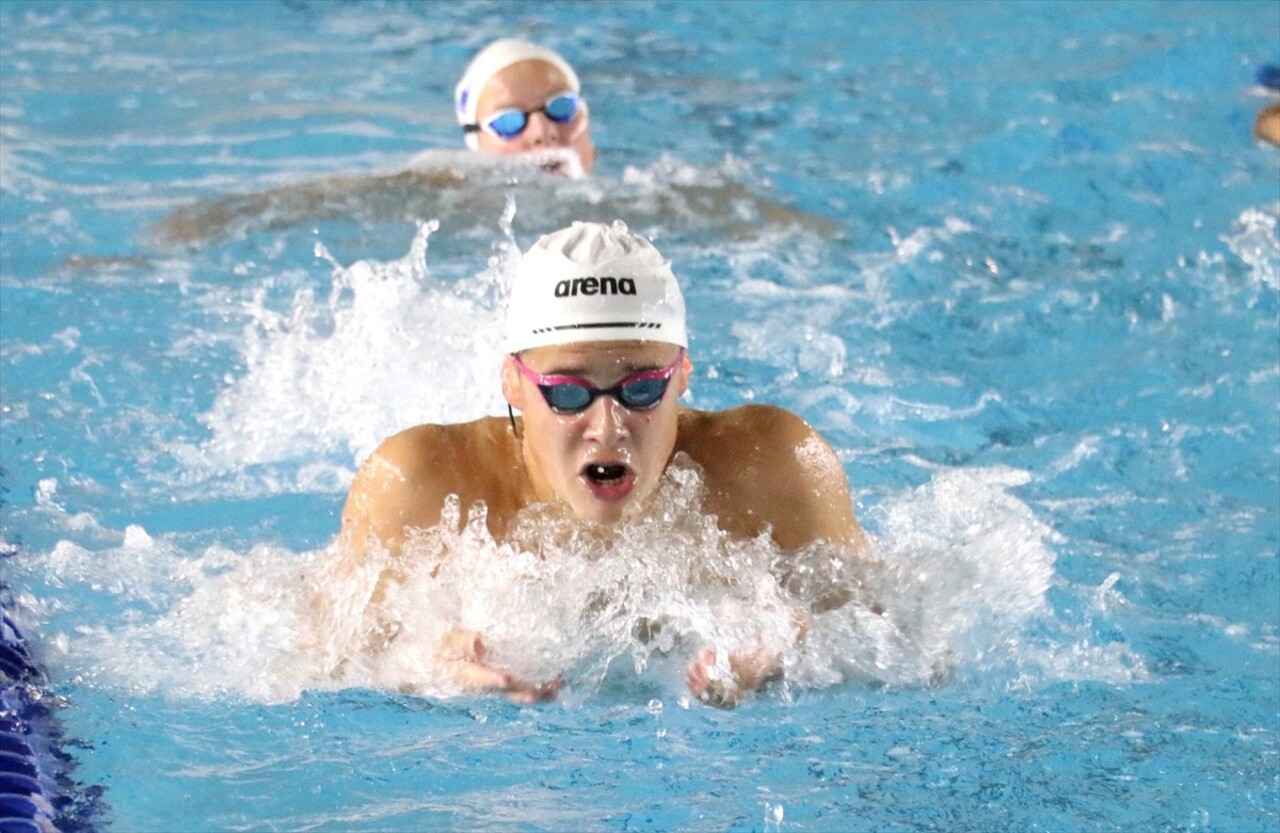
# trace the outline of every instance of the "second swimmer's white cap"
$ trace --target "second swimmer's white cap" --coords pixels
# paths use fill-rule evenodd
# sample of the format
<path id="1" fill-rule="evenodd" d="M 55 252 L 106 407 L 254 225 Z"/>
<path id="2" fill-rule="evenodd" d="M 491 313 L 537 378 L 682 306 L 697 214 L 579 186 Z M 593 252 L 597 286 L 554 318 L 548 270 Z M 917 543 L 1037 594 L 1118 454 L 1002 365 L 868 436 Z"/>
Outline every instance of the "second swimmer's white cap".
<path id="1" fill-rule="evenodd" d="M 575 93 L 581 92 L 577 74 L 565 59 L 555 51 L 548 48 L 517 39 L 508 38 L 495 41 L 479 52 L 470 63 L 455 89 L 455 110 L 458 123 L 463 126 L 475 124 L 479 98 L 484 88 L 493 77 L 508 67 L 525 60 L 538 60 L 551 65 L 562 73 L 570 90 Z M 466 133 L 466 142 L 473 151 L 479 145 L 475 133 Z"/>
<path id="2" fill-rule="evenodd" d="M 623 340 L 654 341 L 688 347 L 684 298 L 669 263 L 646 238 L 629 231 L 623 223 L 574 222 L 570 227 L 543 236 L 521 257 L 508 303 L 505 351 L 511 353 L 542 346 L 586 342 Z"/>

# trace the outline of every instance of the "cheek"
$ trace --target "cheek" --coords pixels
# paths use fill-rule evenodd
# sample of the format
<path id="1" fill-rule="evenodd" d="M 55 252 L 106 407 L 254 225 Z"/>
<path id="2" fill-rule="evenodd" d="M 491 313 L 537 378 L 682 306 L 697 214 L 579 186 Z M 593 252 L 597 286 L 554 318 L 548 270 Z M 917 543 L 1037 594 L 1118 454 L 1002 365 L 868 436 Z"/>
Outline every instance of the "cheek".
<path id="1" fill-rule="evenodd" d="M 633 431 L 633 436 L 647 469 L 660 475 L 671 452 L 674 447 L 676 430 L 675 424 L 659 418 L 650 420 L 641 425 L 637 425 Z"/>
<path id="2" fill-rule="evenodd" d="M 584 132 L 573 137 L 567 144 L 572 147 L 581 159 L 585 166 L 589 166 L 594 160 L 594 148 L 589 135 Z"/>
<path id="3" fill-rule="evenodd" d="M 573 146 L 582 161 L 585 170 L 590 173 L 595 160 L 596 152 L 590 137 L 586 135 L 581 135 L 574 141 Z"/>
<path id="4" fill-rule="evenodd" d="M 531 423 L 526 412 L 526 423 L 533 434 L 532 449 L 547 470 L 560 470 L 573 467 L 573 455 L 578 445 L 577 436 L 580 432 L 576 430 L 572 423 L 566 424 L 551 414 L 539 414 Z"/>
<path id="5" fill-rule="evenodd" d="M 479 149 L 486 152 L 501 154 L 507 154 L 519 151 L 523 149 L 520 136 L 510 141 L 504 141 L 496 138 L 483 131 L 479 135 Z"/>

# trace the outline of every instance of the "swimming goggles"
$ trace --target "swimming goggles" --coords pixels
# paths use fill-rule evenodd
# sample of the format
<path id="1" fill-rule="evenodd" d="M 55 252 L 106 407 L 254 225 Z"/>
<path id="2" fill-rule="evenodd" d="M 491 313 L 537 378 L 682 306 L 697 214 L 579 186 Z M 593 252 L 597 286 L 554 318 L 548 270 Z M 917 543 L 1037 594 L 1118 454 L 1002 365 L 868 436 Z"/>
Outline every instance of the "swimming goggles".
<path id="1" fill-rule="evenodd" d="M 614 387 L 606 389 L 595 388 L 587 380 L 567 375 L 541 375 L 526 366 L 517 355 L 512 354 L 513 361 L 522 374 L 537 386 L 548 406 L 557 414 L 575 414 L 583 412 L 600 396 L 610 396 L 629 410 L 647 410 L 656 406 L 664 396 L 671 378 L 684 356 L 683 347 L 674 361 L 664 368 L 640 371 L 624 377 Z"/>
<path id="2" fill-rule="evenodd" d="M 463 127 L 465 133 L 477 132 L 482 129 L 503 141 L 512 141 L 527 128 L 531 114 L 541 112 L 556 124 L 567 124 L 573 121 L 581 109 L 582 102 L 578 94 L 568 91 L 564 91 L 549 98 L 541 107 L 527 111 L 514 108 L 497 111 L 481 124 L 468 124 Z"/>

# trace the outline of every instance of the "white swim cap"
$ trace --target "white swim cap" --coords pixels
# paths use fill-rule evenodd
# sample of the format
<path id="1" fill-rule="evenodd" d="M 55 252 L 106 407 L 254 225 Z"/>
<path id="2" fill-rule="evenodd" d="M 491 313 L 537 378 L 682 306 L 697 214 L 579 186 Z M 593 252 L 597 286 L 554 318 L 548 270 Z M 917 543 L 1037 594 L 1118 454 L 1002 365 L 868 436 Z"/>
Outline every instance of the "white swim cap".
<path id="1" fill-rule="evenodd" d="M 575 221 L 572 226 L 541 237 L 522 257 L 508 303 L 506 349 L 510 353 L 541 346 L 615 340 L 657 341 L 687 347 L 685 301 L 669 263 L 647 239 L 630 232 L 621 221 L 612 225 Z"/>
<path id="2" fill-rule="evenodd" d="M 458 123 L 464 127 L 476 123 L 478 101 L 485 86 L 495 75 L 510 66 L 526 60 L 538 60 L 552 65 L 564 75 L 570 91 L 580 93 L 579 80 L 576 73 L 564 58 L 551 49 L 516 39 L 500 39 L 490 44 L 478 53 L 469 65 L 455 89 L 455 109 Z M 474 150 L 478 147 L 478 136 L 474 133 L 466 133 L 465 138 L 468 147 Z"/>

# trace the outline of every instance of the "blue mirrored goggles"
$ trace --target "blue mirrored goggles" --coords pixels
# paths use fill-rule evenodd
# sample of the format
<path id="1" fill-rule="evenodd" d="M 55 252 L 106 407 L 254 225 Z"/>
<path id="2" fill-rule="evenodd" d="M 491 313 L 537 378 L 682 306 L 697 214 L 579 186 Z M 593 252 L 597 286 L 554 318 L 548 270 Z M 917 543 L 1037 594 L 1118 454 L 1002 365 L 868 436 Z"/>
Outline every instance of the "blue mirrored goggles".
<path id="1" fill-rule="evenodd" d="M 579 95 L 568 90 L 552 96 L 541 107 L 526 111 L 514 108 L 497 111 L 481 124 L 469 124 L 464 126 L 464 132 L 469 133 L 476 132 L 482 129 L 499 139 L 505 141 L 513 140 L 527 128 L 530 116 L 534 113 L 543 113 L 552 121 L 558 124 L 568 124 L 575 119 L 581 108 L 581 100 Z"/>
<path id="2" fill-rule="evenodd" d="M 614 387 L 606 389 L 595 388 L 589 381 L 577 377 L 559 374 L 543 375 L 527 367 L 517 355 L 512 354 L 512 359 L 522 374 L 537 386 L 544 399 L 553 412 L 560 414 L 575 414 L 584 411 L 600 396 L 610 396 L 629 410 L 647 410 L 656 407 L 665 395 L 671 378 L 684 356 L 682 348 L 674 361 L 664 368 L 640 371 L 624 377 Z"/>

